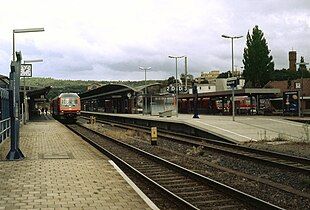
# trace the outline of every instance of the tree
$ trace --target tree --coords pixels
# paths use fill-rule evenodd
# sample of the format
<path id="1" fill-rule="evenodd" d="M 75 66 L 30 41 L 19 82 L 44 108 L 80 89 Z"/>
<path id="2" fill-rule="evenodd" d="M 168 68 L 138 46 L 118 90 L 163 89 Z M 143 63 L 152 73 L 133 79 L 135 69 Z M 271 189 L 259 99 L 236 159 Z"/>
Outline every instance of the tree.
<path id="1" fill-rule="evenodd" d="M 273 72 L 270 80 L 275 81 L 292 80 L 294 80 L 298 78 L 298 72 L 289 70 L 283 68 L 282 70 L 274 70 Z"/>
<path id="2" fill-rule="evenodd" d="M 187 76 L 187 84 L 190 85 L 194 79 L 193 75 L 189 74 Z M 185 75 L 183 72 L 180 76 L 180 80 L 181 80 L 183 85 L 185 85 Z"/>
<path id="3" fill-rule="evenodd" d="M 232 75 L 231 72 L 232 71 L 226 71 L 228 72 L 224 72 L 220 73 L 218 77 L 216 78 L 228 78 Z"/>
<path id="4" fill-rule="evenodd" d="M 173 84 L 175 84 L 175 78 L 176 77 L 172 76 L 170 77 L 169 77 L 167 81 L 168 81 L 168 85 Z"/>
<path id="5" fill-rule="evenodd" d="M 298 74 L 301 79 L 301 77 L 306 78 L 310 78 L 310 72 L 308 72 L 305 64 L 300 64 L 298 70 Z M 306 63 L 304 60 L 304 58 L 305 57 L 301 56 L 300 61 L 300 63 Z"/>
<path id="6" fill-rule="evenodd" d="M 247 37 L 246 48 L 244 49 L 243 60 L 244 68 L 243 75 L 247 83 L 252 85 L 250 87 L 262 87 L 269 82 L 271 77 L 274 70 L 274 62 L 272 61 L 273 57 L 269 55 L 270 51 L 263 33 L 256 25 L 252 32 L 252 36 L 248 31 Z"/>
<path id="7" fill-rule="evenodd" d="M 173 86 L 176 82 L 176 80 L 174 76 L 172 76 L 167 79 L 168 83 L 168 85 L 172 84 Z M 179 85 L 180 83 L 179 78 L 177 82 Z"/>

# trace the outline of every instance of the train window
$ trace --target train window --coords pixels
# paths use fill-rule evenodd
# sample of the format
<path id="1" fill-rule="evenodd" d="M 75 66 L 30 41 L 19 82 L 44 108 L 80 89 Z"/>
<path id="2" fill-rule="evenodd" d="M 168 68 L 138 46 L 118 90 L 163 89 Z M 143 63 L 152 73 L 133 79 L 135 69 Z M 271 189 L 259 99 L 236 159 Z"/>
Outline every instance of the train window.
<path id="1" fill-rule="evenodd" d="M 61 101 L 61 105 L 64 106 L 76 106 L 78 104 L 78 100 L 76 98 L 72 99 L 74 98 L 62 98 Z"/>

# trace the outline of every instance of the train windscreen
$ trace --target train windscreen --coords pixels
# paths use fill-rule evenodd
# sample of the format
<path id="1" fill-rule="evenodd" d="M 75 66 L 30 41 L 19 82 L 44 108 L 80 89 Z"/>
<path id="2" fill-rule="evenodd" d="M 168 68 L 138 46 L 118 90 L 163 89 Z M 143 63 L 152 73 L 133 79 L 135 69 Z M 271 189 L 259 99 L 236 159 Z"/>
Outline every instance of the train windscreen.
<path id="1" fill-rule="evenodd" d="M 61 101 L 61 106 L 69 107 L 73 107 L 77 105 L 78 103 L 78 99 L 76 98 L 62 98 Z"/>

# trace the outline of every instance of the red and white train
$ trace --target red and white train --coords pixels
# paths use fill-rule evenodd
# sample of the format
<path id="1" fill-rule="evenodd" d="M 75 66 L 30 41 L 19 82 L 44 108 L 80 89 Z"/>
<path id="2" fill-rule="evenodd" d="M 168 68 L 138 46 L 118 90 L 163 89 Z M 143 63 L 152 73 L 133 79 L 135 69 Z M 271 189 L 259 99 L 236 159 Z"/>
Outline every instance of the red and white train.
<path id="1" fill-rule="evenodd" d="M 80 97 L 75 93 L 61 93 L 61 94 L 53 99 L 52 98 L 51 104 L 51 108 L 50 108 L 52 116 L 57 119 L 62 120 L 71 120 L 75 121 L 78 115 L 80 115 L 81 108 Z"/>
<path id="2" fill-rule="evenodd" d="M 231 112 L 232 108 L 232 103 L 230 102 L 230 98 L 227 99 L 222 102 L 222 100 L 212 100 L 208 97 L 202 97 L 197 99 L 197 108 L 200 114 L 215 114 L 222 113 L 222 114 Z M 236 96 L 235 99 L 235 108 L 237 113 L 240 114 L 245 114 L 256 113 L 256 101 L 254 97 L 252 97 L 252 104 L 251 102 L 251 98 L 248 96 Z M 179 99 L 179 112 L 182 113 L 192 113 L 194 105 L 194 100 L 195 99 L 191 98 L 189 100 L 185 99 Z"/>

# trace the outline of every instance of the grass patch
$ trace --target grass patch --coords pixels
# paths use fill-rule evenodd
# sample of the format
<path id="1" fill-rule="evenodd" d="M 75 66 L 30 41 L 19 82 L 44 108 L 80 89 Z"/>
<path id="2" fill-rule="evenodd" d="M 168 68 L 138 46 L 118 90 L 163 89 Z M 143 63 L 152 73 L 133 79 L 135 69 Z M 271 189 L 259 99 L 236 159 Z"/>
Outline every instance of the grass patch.
<path id="1" fill-rule="evenodd" d="M 302 184 L 307 188 L 310 188 L 310 178 L 305 178 L 307 179 L 302 180 Z"/>
<path id="2" fill-rule="evenodd" d="M 205 152 L 204 153 L 204 148 L 203 146 L 199 146 L 197 147 L 193 146 L 191 149 L 187 149 L 186 152 L 187 155 L 199 156 L 203 156 Z"/>

